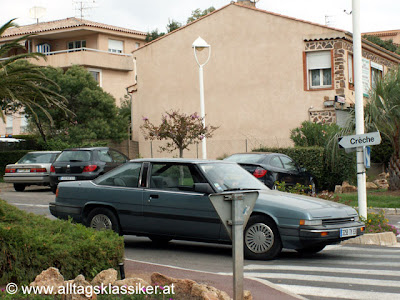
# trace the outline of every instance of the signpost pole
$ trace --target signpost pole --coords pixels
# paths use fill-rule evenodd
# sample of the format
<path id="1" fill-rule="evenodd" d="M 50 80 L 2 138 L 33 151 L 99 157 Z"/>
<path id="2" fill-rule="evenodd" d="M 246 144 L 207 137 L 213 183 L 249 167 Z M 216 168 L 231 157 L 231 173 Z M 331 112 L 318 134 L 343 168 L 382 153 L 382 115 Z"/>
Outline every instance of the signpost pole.
<path id="1" fill-rule="evenodd" d="M 356 130 L 356 135 L 364 134 L 364 116 L 362 78 L 362 46 L 361 41 L 360 18 L 360 0 L 352 0 L 352 11 L 353 33 L 353 44 L 355 91 L 355 108 Z M 357 172 L 358 194 L 359 215 L 366 219 L 367 215 L 366 181 L 364 161 L 363 147 L 357 147 Z"/>
<path id="2" fill-rule="evenodd" d="M 244 223 L 243 212 L 243 194 L 232 194 L 232 210 L 233 248 L 233 278 L 234 296 L 234 300 L 242 300 L 244 295 L 243 282 L 243 262 L 244 258 L 243 245 L 243 227 Z"/>

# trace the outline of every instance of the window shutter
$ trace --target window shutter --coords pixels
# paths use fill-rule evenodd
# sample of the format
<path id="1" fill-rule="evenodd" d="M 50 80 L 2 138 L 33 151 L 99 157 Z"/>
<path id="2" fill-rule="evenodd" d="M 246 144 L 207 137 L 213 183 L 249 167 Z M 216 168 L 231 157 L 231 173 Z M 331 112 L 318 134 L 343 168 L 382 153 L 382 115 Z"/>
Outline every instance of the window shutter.
<path id="1" fill-rule="evenodd" d="M 307 55 L 307 68 L 308 70 L 321 69 L 327 69 L 331 68 L 331 52 L 329 51 L 320 51 L 316 52 L 308 52 Z"/>
<path id="2" fill-rule="evenodd" d="M 123 41 L 109 39 L 108 42 L 108 48 L 112 50 L 116 50 L 116 52 L 122 53 L 123 51 Z"/>

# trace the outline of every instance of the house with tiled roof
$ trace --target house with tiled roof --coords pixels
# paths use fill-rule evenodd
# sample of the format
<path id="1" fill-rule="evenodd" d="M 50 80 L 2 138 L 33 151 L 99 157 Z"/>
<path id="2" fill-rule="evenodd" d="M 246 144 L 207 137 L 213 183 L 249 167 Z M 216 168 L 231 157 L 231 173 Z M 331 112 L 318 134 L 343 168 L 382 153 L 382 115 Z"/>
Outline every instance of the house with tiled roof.
<path id="1" fill-rule="evenodd" d="M 261 145 L 276 147 L 284 147 L 293 145 L 290 139 L 290 130 L 299 127 L 304 120 L 319 122 L 344 124 L 355 101 L 354 89 L 352 33 L 346 31 L 258 9 L 248 1 L 237 1 L 229 4 L 134 51 L 135 63 L 137 67 L 137 82 L 133 96 L 134 127 L 133 138 L 139 142 L 139 151 L 142 156 L 155 156 L 178 155 L 157 152 L 158 147 L 163 145 L 162 141 L 146 141 L 140 129 L 143 116 L 155 123 L 159 123 L 165 110 L 178 109 L 185 113 L 200 112 L 199 67 L 196 62 L 192 45 L 199 36 L 211 46 L 210 59 L 204 67 L 204 96 L 206 124 L 219 126 L 212 138 L 207 139 L 207 158 L 216 158 L 229 154 L 248 151 Z M 362 44 L 363 94 L 368 97 L 376 79 L 400 64 L 400 56 L 365 40 Z M 195 145 L 183 154 L 187 157 L 202 157 L 201 146 Z M 207 49 L 198 53 L 200 63 L 205 62 L 209 53 Z"/>
<path id="2" fill-rule="evenodd" d="M 66 69 L 73 65 L 80 65 L 86 68 L 93 76 L 104 90 L 114 96 L 117 106 L 126 94 L 126 87 L 134 84 L 134 64 L 132 51 L 141 46 L 145 43 L 146 33 L 130 29 L 113 26 L 77 18 L 64 19 L 11 28 L 6 31 L 0 38 L 0 44 L 7 42 L 25 35 L 30 34 L 25 44 L 25 52 L 40 52 L 46 54 L 47 60 L 34 61 L 35 64 L 46 66 L 60 67 Z M 7 116 L 5 125 L 0 119 L 0 135 L 9 134 L 18 134 L 24 131 L 26 124 L 24 116 Z"/>
<path id="3" fill-rule="evenodd" d="M 385 41 L 392 40 L 395 45 L 400 46 L 400 30 L 387 30 L 389 31 L 385 31 L 367 32 L 362 34 L 365 35 L 371 35 L 376 36 L 380 38 Z"/>

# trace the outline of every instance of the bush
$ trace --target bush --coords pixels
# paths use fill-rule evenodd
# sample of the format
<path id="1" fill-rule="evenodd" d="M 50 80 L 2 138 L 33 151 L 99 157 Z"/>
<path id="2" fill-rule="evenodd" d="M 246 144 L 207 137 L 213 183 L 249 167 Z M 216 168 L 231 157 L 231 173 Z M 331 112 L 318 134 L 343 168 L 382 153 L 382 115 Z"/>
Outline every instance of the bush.
<path id="1" fill-rule="evenodd" d="M 0 199 L 0 285 L 10 282 L 19 283 L 28 283 L 33 281 L 36 275 L 50 267 L 57 267 L 66 279 L 72 279 L 82 273 L 85 277 L 92 278 L 100 271 L 112 267 L 116 268 L 122 260 L 124 248 L 123 238 L 112 231 L 97 231 L 79 224 L 74 224 L 70 221 L 52 220 L 45 217 L 24 212 Z"/>
<path id="2" fill-rule="evenodd" d="M 367 214 L 367 218 L 366 220 L 362 218 L 361 218 L 364 223 L 366 224 L 366 228 L 365 233 L 372 233 L 389 232 L 393 232 L 396 236 L 399 234 L 396 227 L 392 225 L 390 225 L 388 219 L 387 220 L 385 216 L 385 213 L 382 209 L 379 213 L 376 213 L 372 212 Z"/>
<path id="3" fill-rule="evenodd" d="M 327 143 L 332 137 L 334 135 L 340 131 L 340 127 L 335 124 L 323 124 L 315 123 L 308 121 L 304 121 L 300 127 L 291 130 L 290 139 L 294 142 L 296 147 L 298 146 L 303 147 L 308 147 L 317 146 L 324 147 Z"/>
<path id="4" fill-rule="evenodd" d="M 27 153 L 33 150 L 14 150 L 16 151 L 12 151 L 0 152 L 0 174 L 3 175 L 4 175 L 6 165 L 8 164 L 12 164 L 16 162 L 21 158 Z"/>
<path id="5" fill-rule="evenodd" d="M 343 151 L 338 152 L 339 158 L 334 165 L 331 162 L 330 156 L 328 155 L 323 147 L 305 147 L 283 148 L 271 148 L 261 147 L 258 149 L 253 149 L 254 152 L 267 152 L 282 153 L 287 155 L 296 161 L 300 166 L 304 166 L 314 177 L 316 180 L 317 187 L 319 190 L 323 189 L 334 190 L 335 185 L 342 184 L 343 181 L 347 181 L 354 182 L 356 174 L 355 154 L 353 153 L 348 154 Z"/>

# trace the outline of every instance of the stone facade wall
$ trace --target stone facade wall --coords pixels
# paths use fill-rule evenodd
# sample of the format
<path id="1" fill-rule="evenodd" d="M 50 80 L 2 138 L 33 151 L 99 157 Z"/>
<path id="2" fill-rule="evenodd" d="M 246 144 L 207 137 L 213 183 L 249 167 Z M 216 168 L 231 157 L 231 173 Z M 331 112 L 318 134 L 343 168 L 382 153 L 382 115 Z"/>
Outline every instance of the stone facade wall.
<path id="1" fill-rule="evenodd" d="M 112 142 L 108 143 L 108 146 L 117 150 L 128 156 L 130 159 L 134 159 L 139 157 L 139 145 L 137 141 L 125 140 L 120 143 L 118 143 Z"/>
<path id="2" fill-rule="evenodd" d="M 322 124 L 336 124 L 336 114 L 335 110 L 321 110 L 317 111 L 311 111 L 309 112 L 310 116 L 309 117 L 311 122 Z"/>
<path id="3" fill-rule="evenodd" d="M 334 84 L 334 88 L 337 95 L 344 95 L 345 93 L 346 83 L 348 79 L 345 70 L 348 68 L 346 67 L 347 61 L 347 52 L 353 54 L 353 47 L 352 43 L 344 40 L 339 40 L 329 40 L 311 41 L 305 43 L 305 51 L 333 50 L 333 59 L 334 65 L 332 66 L 334 74 L 332 79 Z M 385 66 L 390 69 L 395 68 L 395 63 L 376 54 L 367 50 L 363 49 L 362 54 L 363 57 L 370 60 L 374 62 Z"/>

